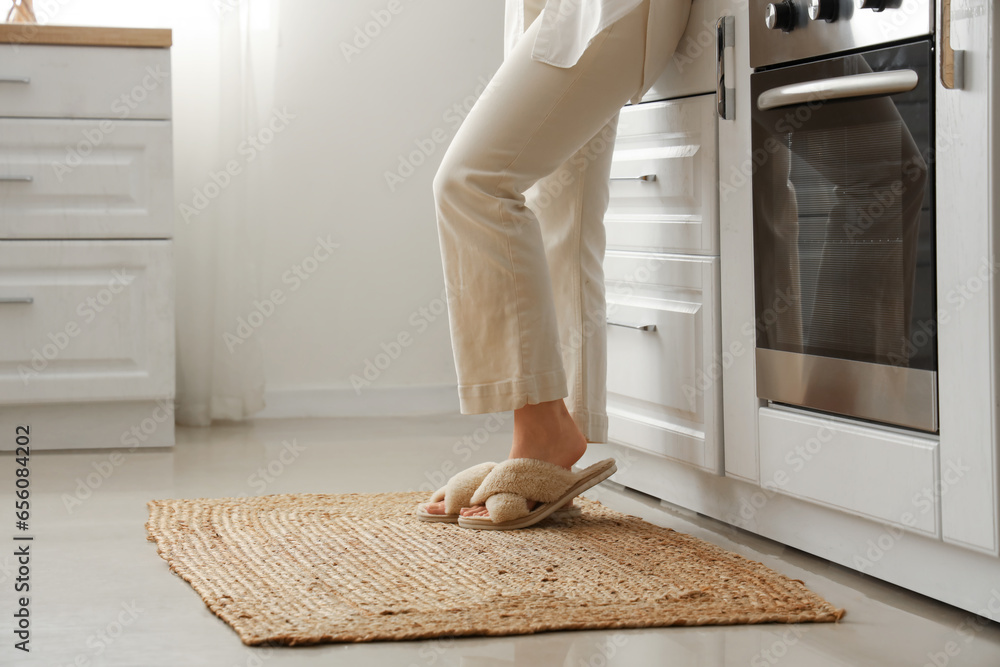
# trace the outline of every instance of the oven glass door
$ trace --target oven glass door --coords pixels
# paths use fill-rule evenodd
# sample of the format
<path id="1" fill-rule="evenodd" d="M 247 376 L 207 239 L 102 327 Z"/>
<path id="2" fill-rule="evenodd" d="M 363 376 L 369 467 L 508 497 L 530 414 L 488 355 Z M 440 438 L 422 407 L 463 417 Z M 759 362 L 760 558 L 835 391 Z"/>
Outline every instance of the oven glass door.
<path id="1" fill-rule="evenodd" d="M 929 431 L 937 430 L 933 133 L 933 54 L 930 40 L 904 45 L 752 74 L 753 203 L 758 376 L 758 393 L 762 398 Z"/>

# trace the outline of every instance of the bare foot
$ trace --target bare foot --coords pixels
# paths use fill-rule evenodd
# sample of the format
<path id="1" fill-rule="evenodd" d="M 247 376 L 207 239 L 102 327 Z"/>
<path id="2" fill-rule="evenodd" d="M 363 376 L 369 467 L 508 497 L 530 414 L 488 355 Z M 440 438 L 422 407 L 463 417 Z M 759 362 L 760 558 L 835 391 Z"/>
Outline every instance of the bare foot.
<path id="1" fill-rule="evenodd" d="M 587 439 L 574 422 L 566 407 L 563 398 L 537 404 L 528 404 L 514 411 L 515 418 L 513 444 L 508 458 L 528 458 L 539 459 L 569 469 L 583 456 L 587 448 Z M 487 518 L 490 514 L 485 506 L 478 505 L 460 510 L 462 516 Z M 529 511 L 535 507 L 537 503 L 529 502 Z"/>

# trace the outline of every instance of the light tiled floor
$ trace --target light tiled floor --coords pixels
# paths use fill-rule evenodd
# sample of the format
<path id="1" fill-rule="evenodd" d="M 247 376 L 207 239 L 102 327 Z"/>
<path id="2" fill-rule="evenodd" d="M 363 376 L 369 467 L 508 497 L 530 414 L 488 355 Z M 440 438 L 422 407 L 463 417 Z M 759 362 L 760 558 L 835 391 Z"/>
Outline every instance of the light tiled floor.
<path id="1" fill-rule="evenodd" d="M 942 604 L 703 517 L 661 506 L 655 499 L 606 484 L 589 494 L 610 506 L 709 541 L 763 563 L 805 584 L 848 612 L 839 624 L 766 625 L 558 632 L 526 636 L 261 649 L 244 646 L 229 627 L 211 613 L 190 586 L 172 573 L 145 536 L 146 501 L 153 498 L 238 496 L 242 494 L 374 492 L 428 488 L 454 466 L 504 458 L 510 441 L 510 421 L 502 431 L 490 433 L 479 415 L 448 418 L 261 420 L 202 429 L 179 428 L 177 448 L 126 452 L 118 459 L 111 450 L 36 452 L 32 458 L 33 530 L 31 653 L 26 656 L 12 649 L 13 548 L 4 547 L 0 559 L 0 665 L 159 667 L 163 666 L 280 667 L 307 665 L 400 665 L 406 667 L 531 665 L 577 667 L 624 665 L 730 666 L 734 665 L 803 667 L 853 665 L 934 667 L 961 665 L 1000 666 L 1000 626 Z M 0 456 L 0 516 L 12 517 L 12 455 Z M 10 546 L 11 527 L 3 538 Z"/>

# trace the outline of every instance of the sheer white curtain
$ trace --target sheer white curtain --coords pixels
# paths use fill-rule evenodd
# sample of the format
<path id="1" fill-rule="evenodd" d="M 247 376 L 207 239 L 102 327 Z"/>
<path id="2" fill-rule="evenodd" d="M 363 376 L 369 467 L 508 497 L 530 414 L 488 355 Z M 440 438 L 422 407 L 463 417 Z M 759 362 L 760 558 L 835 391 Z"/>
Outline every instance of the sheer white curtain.
<path id="1" fill-rule="evenodd" d="M 217 104 L 199 103 L 200 86 L 186 91 L 182 77 L 174 76 L 176 115 L 191 115 L 175 135 L 178 181 L 186 181 L 187 187 L 178 187 L 175 243 L 177 275 L 177 372 L 176 421 L 184 425 L 206 425 L 217 419 L 241 420 L 264 408 L 265 385 L 261 342 L 257 334 L 263 316 L 253 305 L 260 300 L 262 245 L 262 194 L 266 187 L 269 162 L 267 150 L 256 151 L 253 141 L 273 113 L 273 78 L 279 14 L 278 0 L 220 0 L 214 4 L 218 14 Z M 187 161 L 204 167 L 180 176 Z M 182 133 L 185 126 L 195 130 L 189 135 Z"/>
<path id="2" fill-rule="evenodd" d="M 176 277 L 177 388 L 176 397 L 176 422 L 189 425 L 206 425 L 217 419 L 241 420 L 264 408 L 264 377 L 261 345 L 256 328 L 240 328 L 240 322 L 257 321 L 253 311 L 261 280 L 261 210 L 258 199 L 266 185 L 269 157 L 267 150 L 250 156 L 240 148 L 265 125 L 274 112 L 273 83 L 280 13 L 279 0 L 45 0 L 34 3 L 39 23 L 172 28 L 172 74 L 175 194 L 174 254 Z"/>

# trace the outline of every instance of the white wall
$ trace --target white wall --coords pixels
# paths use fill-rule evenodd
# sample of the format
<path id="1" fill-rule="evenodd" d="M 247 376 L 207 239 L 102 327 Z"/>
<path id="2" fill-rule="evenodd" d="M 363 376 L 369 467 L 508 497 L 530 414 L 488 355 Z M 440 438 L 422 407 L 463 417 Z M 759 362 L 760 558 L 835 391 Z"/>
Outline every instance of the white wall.
<path id="1" fill-rule="evenodd" d="M 492 76 L 502 59 L 503 3 L 456 0 L 356 0 L 351 1 L 286 0 L 280 4 L 280 33 L 274 83 L 274 104 L 296 116 L 267 149 L 272 175 L 265 201 L 268 217 L 259 288 L 288 287 L 281 277 L 311 251 L 319 235 L 341 244 L 333 258 L 320 266 L 259 331 L 264 352 L 268 407 L 260 416 L 457 410 L 456 377 L 443 294 L 443 276 L 430 184 L 447 142 L 437 145 L 430 139 L 437 129 L 449 140 L 480 86 Z M 215 165 L 215 157 L 198 150 L 206 133 L 214 130 L 198 122 L 204 104 L 216 104 L 211 88 L 218 85 L 218 17 L 230 0 L 35 0 L 41 23 L 172 27 L 174 86 L 184 77 L 186 93 L 174 98 L 175 169 L 177 201 L 185 201 Z M 366 359 L 373 360 L 402 333 L 412 341 L 359 395 L 351 387 L 350 375 L 363 375 Z M 386 183 L 385 172 L 398 170 L 400 157 L 415 151 L 419 141 L 431 155 L 394 189 Z M 378 34 L 348 59 L 342 48 L 373 20 L 372 12 L 382 12 Z M 420 308 L 437 310 L 436 320 L 418 323 Z M 395 15 L 385 11 L 392 4 L 399 9 Z M 280 0 L 251 0 L 261 5 Z"/>
<path id="2" fill-rule="evenodd" d="M 300 291 L 306 294 L 284 310 L 280 323 L 263 333 L 269 389 L 349 388 L 351 374 L 363 375 L 365 363 L 383 352 L 381 345 L 408 333 L 413 341 L 360 395 L 376 401 L 383 387 L 448 384 L 436 393 L 418 392 L 419 396 L 448 400 L 442 408 L 457 411 L 456 379 L 446 311 L 425 326 L 411 324 L 410 317 L 422 307 L 442 308 L 443 273 L 430 184 L 445 147 L 440 144 L 410 176 L 390 189 L 383 174 L 399 168 L 399 156 L 418 150 L 415 140 L 431 149 L 434 129 L 442 128 L 449 140 L 455 131 L 444 115 L 492 76 L 502 60 L 503 2 L 400 0 L 402 9 L 369 45 L 347 62 L 340 43 L 353 39 L 356 29 L 373 20 L 370 12 L 386 8 L 385 0 L 356 2 L 284 2 L 276 98 L 300 114 L 274 153 L 276 195 L 272 201 L 274 253 L 268 258 L 271 274 L 279 275 L 300 259 L 316 235 L 329 234 L 342 246 L 334 262 L 321 267 Z M 351 392 L 328 396 L 350 414 L 374 409 Z M 284 230 L 289 225 L 302 231 L 299 242 L 289 243 Z M 392 412 L 395 394 L 389 391 L 386 408 Z"/>

